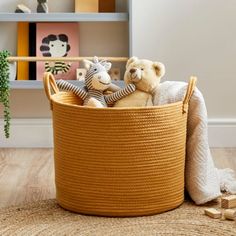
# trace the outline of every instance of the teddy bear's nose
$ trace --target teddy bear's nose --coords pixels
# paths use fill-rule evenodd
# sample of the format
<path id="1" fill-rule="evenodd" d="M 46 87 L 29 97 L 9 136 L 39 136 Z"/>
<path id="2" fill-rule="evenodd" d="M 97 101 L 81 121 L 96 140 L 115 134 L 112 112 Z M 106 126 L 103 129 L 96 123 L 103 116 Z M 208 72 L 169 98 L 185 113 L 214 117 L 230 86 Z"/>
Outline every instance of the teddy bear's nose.
<path id="1" fill-rule="evenodd" d="M 136 69 L 130 69 L 130 73 L 132 74 L 136 72 Z"/>

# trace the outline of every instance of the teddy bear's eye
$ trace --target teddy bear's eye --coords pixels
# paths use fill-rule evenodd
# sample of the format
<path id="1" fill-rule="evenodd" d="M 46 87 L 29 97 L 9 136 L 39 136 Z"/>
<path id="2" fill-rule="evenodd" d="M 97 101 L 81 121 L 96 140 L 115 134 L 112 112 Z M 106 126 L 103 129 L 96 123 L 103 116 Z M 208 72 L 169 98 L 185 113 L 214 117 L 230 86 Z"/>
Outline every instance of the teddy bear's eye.
<path id="1" fill-rule="evenodd" d="M 96 72 L 97 70 L 95 67 L 94 71 Z"/>
<path id="2" fill-rule="evenodd" d="M 145 68 L 141 68 L 142 72 L 144 69 Z"/>

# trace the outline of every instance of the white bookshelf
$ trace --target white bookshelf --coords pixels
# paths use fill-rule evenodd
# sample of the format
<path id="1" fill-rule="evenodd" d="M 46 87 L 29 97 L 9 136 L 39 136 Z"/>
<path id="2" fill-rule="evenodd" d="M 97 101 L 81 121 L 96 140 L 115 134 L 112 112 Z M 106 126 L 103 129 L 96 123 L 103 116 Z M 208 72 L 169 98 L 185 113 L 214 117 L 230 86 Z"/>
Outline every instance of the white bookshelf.
<path id="1" fill-rule="evenodd" d="M 131 24 L 129 14 L 129 7 L 127 7 L 127 12 L 103 13 L 75 13 L 71 12 L 63 13 L 65 12 L 55 13 L 14 13 L 0 12 L 0 24 L 4 24 L 22 22 L 61 22 L 96 23 L 110 23 L 108 22 L 126 23 L 130 26 Z M 26 89 L 28 90 L 33 89 L 43 89 L 42 81 L 30 80 L 17 80 L 13 81 L 10 81 L 10 89 Z M 84 85 L 82 82 L 74 81 L 69 81 L 80 86 Z M 130 48 L 130 43 L 131 39 L 130 28 L 129 31 L 129 41 L 126 41 Z M 123 86 L 123 81 L 118 82 L 114 82 L 120 86 Z M 127 0 L 128 5 L 126 6 L 131 5 L 132 0 Z M 130 50 L 127 54 L 131 55 Z M 113 54 L 114 56 L 114 51 Z M 121 62 L 124 63 L 126 62 Z"/>

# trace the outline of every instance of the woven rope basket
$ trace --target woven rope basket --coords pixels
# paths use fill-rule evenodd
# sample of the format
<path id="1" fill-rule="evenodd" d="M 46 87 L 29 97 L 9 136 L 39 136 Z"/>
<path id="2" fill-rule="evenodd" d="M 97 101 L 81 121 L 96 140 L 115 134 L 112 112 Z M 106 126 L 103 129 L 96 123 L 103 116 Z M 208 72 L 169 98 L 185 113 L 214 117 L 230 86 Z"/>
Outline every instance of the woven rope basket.
<path id="1" fill-rule="evenodd" d="M 70 92 L 60 92 L 51 74 L 45 73 L 44 78 L 44 85 L 47 97 L 50 101 L 53 117 L 56 197 L 59 204 L 64 208 L 75 212 L 87 214 L 109 216 L 139 216 L 160 213 L 177 207 L 184 201 L 184 179 L 186 131 L 188 103 L 195 86 L 196 79 L 191 77 L 184 101 L 161 106 L 144 108 L 91 108 L 80 106 L 82 102 L 77 96 Z"/>

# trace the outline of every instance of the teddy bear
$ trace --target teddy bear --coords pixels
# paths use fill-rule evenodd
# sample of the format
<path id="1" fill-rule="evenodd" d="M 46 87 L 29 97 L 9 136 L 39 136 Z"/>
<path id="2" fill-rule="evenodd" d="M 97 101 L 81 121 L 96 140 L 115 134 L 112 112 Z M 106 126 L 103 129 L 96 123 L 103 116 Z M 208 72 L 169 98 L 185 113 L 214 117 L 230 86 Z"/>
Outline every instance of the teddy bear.
<path id="1" fill-rule="evenodd" d="M 165 73 L 165 66 L 161 63 L 143 59 L 139 59 L 136 57 L 131 57 L 128 61 L 126 65 L 126 71 L 124 76 L 124 80 L 126 84 L 135 84 L 136 88 L 136 91 L 125 97 L 121 99 L 114 104 L 114 107 L 142 107 L 153 106 L 153 97 L 152 95 L 155 90 L 159 84 L 161 79 Z"/>

